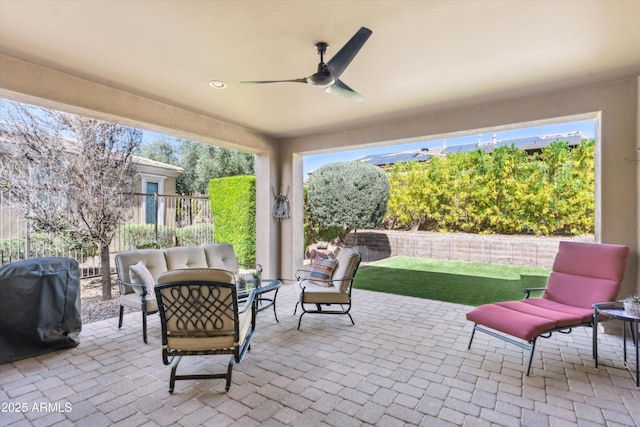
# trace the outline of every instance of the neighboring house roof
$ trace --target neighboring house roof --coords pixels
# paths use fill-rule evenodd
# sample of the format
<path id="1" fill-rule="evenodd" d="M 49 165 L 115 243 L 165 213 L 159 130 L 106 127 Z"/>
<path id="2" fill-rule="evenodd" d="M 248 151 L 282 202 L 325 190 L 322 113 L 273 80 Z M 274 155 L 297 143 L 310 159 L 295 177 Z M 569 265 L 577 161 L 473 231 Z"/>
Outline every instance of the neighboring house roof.
<path id="1" fill-rule="evenodd" d="M 132 162 L 136 164 L 136 168 L 138 172 L 143 173 L 158 174 L 163 175 L 169 177 L 177 177 L 183 173 L 184 173 L 184 168 L 175 166 L 161 162 L 142 157 L 136 156 L 132 156 Z"/>
<path id="2" fill-rule="evenodd" d="M 161 162 L 138 156 L 132 156 L 131 160 L 136 166 L 136 171 L 139 173 L 143 173 L 166 176 L 167 177 L 177 177 L 185 172 L 182 167 L 175 166 Z M 77 152 L 76 145 L 71 141 L 67 140 L 63 140 L 63 150 L 71 152 Z M 3 138 L 0 137 L 0 156 L 8 154 L 8 150 L 5 145 L 8 144 L 6 136 Z"/>
<path id="3" fill-rule="evenodd" d="M 567 142 L 569 146 L 574 147 L 578 145 L 586 137 L 580 132 L 566 133 L 568 134 L 549 135 L 515 139 L 511 139 L 500 141 L 493 139 L 492 141 L 452 146 L 446 146 L 446 141 L 441 147 L 427 148 L 409 151 L 365 156 L 356 160 L 378 166 L 391 165 L 399 162 L 416 161 L 428 161 L 431 157 L 464 152 L 474 151 L 480 149 L 490 152 L 499 147 L 508 146 L 513 146 L 528 151 L 535 151 L 540 150 L 553 142 L 558 141 Z"/>

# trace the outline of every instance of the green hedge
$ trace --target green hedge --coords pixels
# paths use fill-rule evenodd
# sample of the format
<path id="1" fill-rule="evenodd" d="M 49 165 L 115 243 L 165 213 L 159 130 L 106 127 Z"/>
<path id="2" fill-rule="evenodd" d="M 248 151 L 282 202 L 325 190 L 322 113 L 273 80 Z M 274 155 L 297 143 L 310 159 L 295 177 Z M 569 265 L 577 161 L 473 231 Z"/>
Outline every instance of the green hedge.
<path id="1" fill-rule="evenodd" d="M 256 260 L 256 180 L 255 176 L 242 175 L 212 179 L 209 183 L 209 197 L 215 225 L 214 240 L 219 243 L 228 243 L 233 245 L 236 256 L 240 264 L 254 264 Z"/>

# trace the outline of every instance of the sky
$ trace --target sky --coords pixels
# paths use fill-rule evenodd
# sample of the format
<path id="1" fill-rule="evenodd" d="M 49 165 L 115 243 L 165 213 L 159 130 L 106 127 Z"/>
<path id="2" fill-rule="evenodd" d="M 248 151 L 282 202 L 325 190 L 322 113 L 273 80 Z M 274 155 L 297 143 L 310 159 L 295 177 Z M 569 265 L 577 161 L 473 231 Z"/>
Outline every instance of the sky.
<path id="1" fill-rule="evenodd" d="M 328 163 L 337 162 L 352 161 L 365 156 L 376 154 L 387 154 L 442 146 L 444 140 L 427 140 L 407 144 L 391 145 L 357 150 L 343 151 L 331 153 L 305 156 L 303 160 L 303 179 L 307 179 L 309 173 Z M 497 140 L 505 140 L 538 136 L 580 132 L 587 138 L 595 138 L 595 120 L 584 120 L 543 126 L 499 131 L 495 132 Z M 471 134 L 467 136 L 447 138 L 446 142 L 447 146 L 451 146 L 478 143 L 479 134 Z M 164 139 L 170 142 L 175 141 L 175 138 L 151 132 L 143 131 L 143 144 L 151 143 L 160 138 Z M 483 142 L 491 141 L 493 137 L 493 132 L 487 132 L 479 136 Z M 0 97 L 0 117 L 4 116 L 5 103 L 11 102 Z"/>
<path id="2" fill-rule="evenodd" d="M 392 145 L 381 147 L 316 155 L 305 156 L 303 160 L 304 179 L 307 179 L 309 173 L 328 163 L 350 161 L 372 154 L 385 154 L 443 146 L 443 139 L 427 140 L 408 144 Z M 587 138 L 594 138 L 595 132 L 595 120 L 585 120 L 537 127 L 517 129 L 495 132 L 497 140 L 505 140 L 538 136 L 581 132 Z M 466 136 L 446 139 L 447 146 L 452 146 L 478 143 L 478 134 L 473 134 Z M 493 132 L 481 134 L 481 141 L 486 142 L 491 141 L 493 137 Z"/>

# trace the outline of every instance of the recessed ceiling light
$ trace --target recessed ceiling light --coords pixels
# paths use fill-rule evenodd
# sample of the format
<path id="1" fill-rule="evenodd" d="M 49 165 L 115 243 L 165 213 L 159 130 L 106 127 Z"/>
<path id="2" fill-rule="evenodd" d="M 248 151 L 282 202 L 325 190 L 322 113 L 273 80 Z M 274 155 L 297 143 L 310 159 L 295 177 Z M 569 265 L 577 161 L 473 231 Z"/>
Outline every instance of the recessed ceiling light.
<path id="1" fill-rule="evenodd" d="M 223 89 L 227 88 L 227 84 L 221 81 L 217 80 L 213 80 L 209 82 L 209 84 L 210 86 L 216 89 Z"/>

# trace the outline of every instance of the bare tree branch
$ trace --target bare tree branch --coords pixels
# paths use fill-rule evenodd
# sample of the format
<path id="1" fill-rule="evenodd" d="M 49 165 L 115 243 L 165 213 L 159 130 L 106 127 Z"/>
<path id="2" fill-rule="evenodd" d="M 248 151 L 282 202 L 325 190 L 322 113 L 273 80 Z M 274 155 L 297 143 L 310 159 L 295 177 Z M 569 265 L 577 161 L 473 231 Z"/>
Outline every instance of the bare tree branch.
<path id="1" fill-rule="evenodd" d="M 110 266 L 108 248 L 115 235 L 118 225 L 124 222 L 130 214 L 134 199 L 124 195 L 135 191 L 135 165 L 131 160 L 142 139 L 141 131 L 89 118 L 22 104 L 8 104 L 4 122 L 0 123 L 0 135 L 8 150 L 8 155 L 2 157 L 0 164 L 3 179 L 2 186 L 12 194 L 16 209 L 35 223 L 38 228 L 45 231 L 70 233 L 79 238 L 89 238 L 101 247 L 103 299 L 111 299 Z"/>

